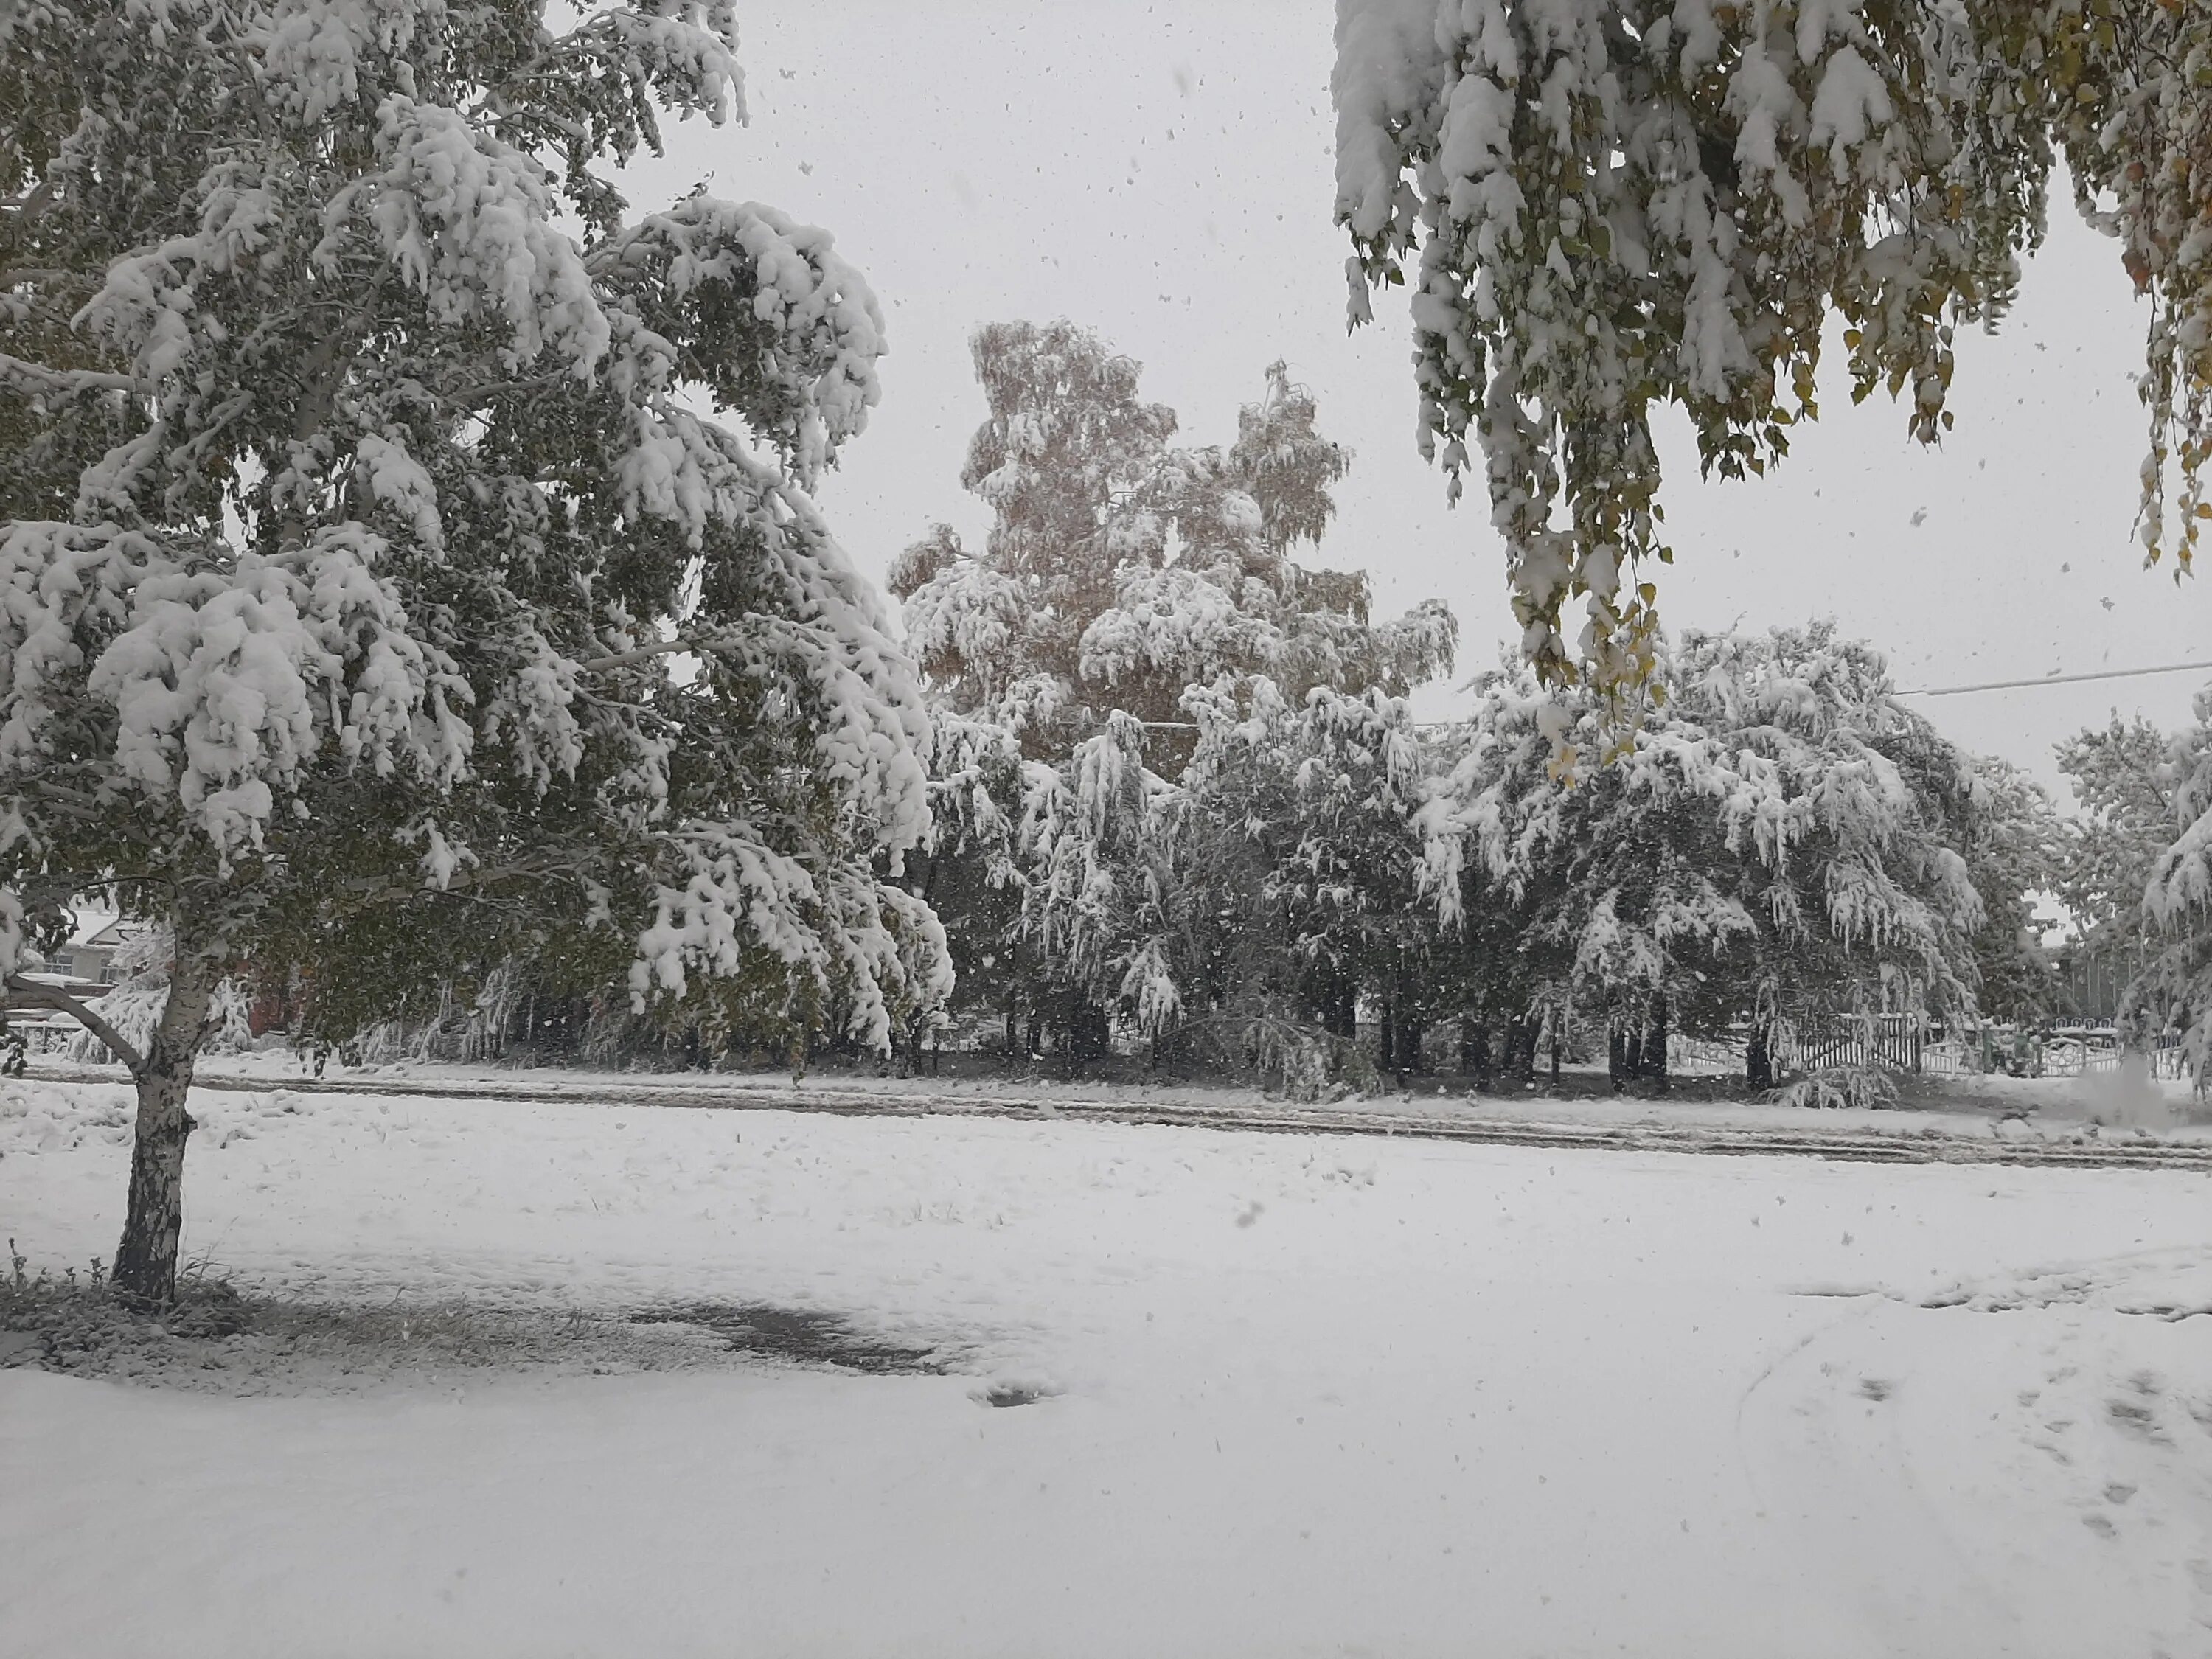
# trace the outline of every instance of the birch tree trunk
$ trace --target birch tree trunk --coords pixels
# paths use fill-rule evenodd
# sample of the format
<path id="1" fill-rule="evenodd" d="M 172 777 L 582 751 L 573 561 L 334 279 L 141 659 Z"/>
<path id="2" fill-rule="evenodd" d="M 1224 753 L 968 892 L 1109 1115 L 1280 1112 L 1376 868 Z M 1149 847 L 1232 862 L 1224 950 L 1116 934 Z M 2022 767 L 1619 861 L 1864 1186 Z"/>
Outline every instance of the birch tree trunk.
<path id="1" fill-rule="evenodd" d="M 220 974 L 216 965 L 179 947 L 172 971 L 169 997 L 135 1079 L 137 1103 L 126 1217 L 112 1277 L 117 1294 L 132 1305 L 157 1309 L 174 1303 L 182 1210 L 182 1175 L 186 1141 L 194 1125 L 185 1107 Z"/>

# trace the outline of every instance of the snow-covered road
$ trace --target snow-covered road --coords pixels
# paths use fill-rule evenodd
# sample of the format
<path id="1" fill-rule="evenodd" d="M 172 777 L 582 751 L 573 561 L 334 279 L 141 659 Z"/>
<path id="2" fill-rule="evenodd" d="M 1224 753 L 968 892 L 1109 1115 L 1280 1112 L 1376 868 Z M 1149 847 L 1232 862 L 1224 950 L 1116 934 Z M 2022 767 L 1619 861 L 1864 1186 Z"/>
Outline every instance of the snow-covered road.
<path id="1" fill-rule="evenodd" d="M 821 1308 L 958 1356 L 962 1376 L 887 1377 L 770 1370 L 608 1377 L 462 1375 L 349 1395 L 237 1400 L 0 1371 L 0 1653 L 13 1655 L 1416 1656 L 2198 1656 L 2212 1654 L 2212 1200 L 2204 1174 L 1710 1158 L 982 1117 L 853 1116 L 270 1091 L 202 1099 L 185 1246 L 244 1282 L 343 1299 L 453 1297 L 611 1311 L 706 1299 Z M 38 1265 L 81 1261 L 112 1247 L 125 1169 L 121 1089 L 0 1085 L 0 1225 Z M 1037 1379 L 1060 1392 L 1009 1410 L 970 1397 L 990 1377 Z"/>
<path id="2" fill-rule="evenodd" d="M 300 1075 L 292 1056 L 252 1055 L 251 1069 L 210 1068 L 196 1086 L 207 1094 L 363 1094 L 447 1099 L 621 1104 L 712 1110 L 791 1110 L 865 1115 L 1062 1116 L 1092 1121 L 1331 1135 L 1400 1135 L 1565 1150 L 1665 1151 L 1906 1163 L 2002 1163 L 2081 1167 L 2212 1169 L 2212 1126 L 2178 1085 L 2143 1101 L 2120 1101 L 2109 1079 L 1971 1079 L 1972 1093 L 1948 1108 L 1810 1110 L 1753 1100 L 1679 1097 L 1659 1099 L 1540 1091 L 1473 1096 L 1437 1085 L 1317 1105 L 1271 1099 L 1247 1088 L 1172 1085 L 1127 1088 L 1084 1082 L 835 1076 L 803 1084 L 763 1073 L 599 1074 L 489 1066 L 423 1066 Z M 30 1073 L 34 1080 L 98 1084 L 116 1073 L 82 1066 L 44 1066 Z"/>

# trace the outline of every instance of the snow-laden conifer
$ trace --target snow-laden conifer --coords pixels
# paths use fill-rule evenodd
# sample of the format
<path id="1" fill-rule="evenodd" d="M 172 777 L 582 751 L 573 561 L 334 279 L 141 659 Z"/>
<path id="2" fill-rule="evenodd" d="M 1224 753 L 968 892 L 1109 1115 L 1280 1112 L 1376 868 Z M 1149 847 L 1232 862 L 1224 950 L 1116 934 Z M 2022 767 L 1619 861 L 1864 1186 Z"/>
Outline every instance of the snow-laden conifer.
<path id="1" fill-rule="evenodd" d="M 1319 433 L 1315 397 L 1275 363 L 1229 447 L 1176 447 L 1174 411 L 1141 400 L 1138 364 L 1064 323 L 990 325 L 972 343 L 989 411 L 972 445 L 962 482 L 991 505 L 994 526 L 980 551 L 941 524 L 907 550 L 890 575 L 941 723 L 966 735 L 939 751 L 939 817 L 924 890 L 940 900 L 962 967 L 963 1002 L 988 991 L 1006 998 L 1009 1041 L 1016 1039 L 1016 1004 L 1086 1054 L 1102 1050 L 1111 1019 L 1157 1046 L 1180 1039 L 1279 966 L 1256 952 L 1284 935 L 1248 909 L 1272 870 L 1202 831 L 1225 806 L 1212 793 L 1224 774 L 1197 759 L 1222 721 L 1287 738 L 1310 694 L 1393 697 L 1448 669 L 1457 634 L 1449 610 L 1434 601 L 1397 618 L 1375 618 L 1364 574 L 1307 568 L 1291 556 L 1324 534 L 1350 455 Z M 1001 872 L 980 883 L 950 867 L 958 848 Z M 1006 749 L 979 769 L 988 730 L 1004 733 Z M 992 838 L 1014 824 L 1013 859 Z"/>
<path id="2" fill-rule="evenodd" d="M 1750 635 L 1687 635 L 1663 658 L 1672 696 L 1639 731 L 1616 738 L 1603 696 L 1585 688 L 1562 697 L 1519 665 L 1491 677 L 1482 688 L 1462 759 L 1424 814 L 1428 879 L 1448 924 L 1468 926 L 1469 904 L 1497 907 L 1511 918 L 1519 1003 L 1574 1012 L 1583 1022 L 1633 1040 L 1668 1025 L 1725 1030 L 1747 1021 L 1761 1051 L 1771 1037 L 1877 1013 L 1960 1018 L 1975 1006 L 1974 934 L 1984 915 L 1962 846 L 1972 834 L 1975 776 L 1970 762 L 1895 699 L 1880 655 L 1823 626 Z M 1560 753 L 1616 743 L 1612 763 L 1574 773 Z"/>

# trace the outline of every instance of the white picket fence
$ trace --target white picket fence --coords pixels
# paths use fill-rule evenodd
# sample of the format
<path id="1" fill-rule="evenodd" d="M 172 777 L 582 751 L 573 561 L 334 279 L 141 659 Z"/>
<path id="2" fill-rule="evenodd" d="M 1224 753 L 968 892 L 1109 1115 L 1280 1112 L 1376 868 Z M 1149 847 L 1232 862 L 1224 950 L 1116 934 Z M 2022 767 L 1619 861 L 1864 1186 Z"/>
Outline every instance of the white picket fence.
<path id="1" fill-rule="evenodd" d="M 1775 1054 L 1777 1071 L 1866 1061 L 1869 1054 L 1897 1068 L 1936 1076 L 1971 1076 L 2008 1069 L 2016 1050 L 2010 1031 L 1997 1032 L 1992 1043 L 1993 1064 L 1985 1067 L 1984 1046 L 1978 1036 L 1909 1042 L 1901 1031 L 1877 1030 L 1874 1042 L 1837 1035 L 1802 1043 L 1797 1053 Z M 2125 1049 L 2117 1033 L 2107 1028 L 2063 1028 L 2030 1043 L 2024 1064 L 2031 1075 L 2072 1077 L 2118 1070 Z M 1675 1035 L 1668 1038 L 1669 1070 L 1683 1076 L 1743 1076 L 1747 1046 L 1741 1038 L 1712 1039 Z M 2152 1078 L 2186 1081 L 2191 1076 L 2187 1058 L 2178 1037 L 2164 1037 L 2146 1052 Z"/>

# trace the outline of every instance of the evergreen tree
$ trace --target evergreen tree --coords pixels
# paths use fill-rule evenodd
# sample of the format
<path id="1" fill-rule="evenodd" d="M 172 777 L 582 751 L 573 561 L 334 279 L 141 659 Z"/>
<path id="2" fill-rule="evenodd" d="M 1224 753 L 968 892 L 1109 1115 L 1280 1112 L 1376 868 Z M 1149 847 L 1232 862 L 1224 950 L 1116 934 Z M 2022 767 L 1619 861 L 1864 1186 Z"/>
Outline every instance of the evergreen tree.
<path id="1" fill-rule="evenodd" d="M 1030 1046 L 1020 1027 L 1056 1034 L 1073 1053 L 1102 1054 L 1117 1018 L 1164 1053 L 1267 976 L 1248 904 L 1273 872 L 1256 845 L 1210 838 L 1218 773 L 1197 763 L 1208 730 L 1241 722 L 1287 740 L 1309 696 L 1376 690 L 1391 698 L 1449 667 L 1456 624 L 1439 602 L 1387 622 L 1374 619 L 1364 574 L 1304 568 L 1290 555 L 1324 534 L 1350 455 L 1318 433 L 1315 398 L 1275 363 L 1229 447 L 1173 447 L 1174 412 L 1139 400 L 1138 366 L 1087 332 L 1066 323 L 993 325 L 978 331 L 973 346 L 990 414 L 973 442 L 962 482 L 992 505 L 994 526 L 980 555 L 943 525 L 907 550 L 891 575 L 945 730 L 963 733 L 936 773 L 962 782 L 963 809 L 941 817 L 927 866 L 970 1003 L 988 988 L 1003 998 L 1011 1048 Z M 979 855 L 996 874 L 953 873 L 948 865 Z M 1013 823 L 1017 850 L 986 842 Z M 1232 896 L 1233 870 L 1255 884 Z"/>
<path id="2" fill-rule="evenodd" d="M 1085 331 L 1062 323 L 990 325 L 975 334 L 973 349 L 990 414 L 973 441 L 962 483 L 991 505 L 994 522 L 984 552 L 971 556 L 950 526 L 939 526 L 908 550 L 892 573 L 891 587 L 905 601 L 908 633 L 941 707 L 1006 726 L 1033 757 L 1063 759 L 1115 710 L 1155 724 L 1181 724 L 1185 689 L 1266 674 L 1292 702 L 1317 684 L 1401 692 L 1448 667 L 1456 629 L 1446 608 L 1434 601 L 1389 623 L 1373 620 L 1364 574 L 1304 569 L 1288 556 L 1299 542 L 1318 543 L 1334 511 L 1328 490 L 1349 465 L 1349 454 L 1316 433 L 1315 400 L 1279 363 L 1269 368 L 1263 399 L 1243 410 L 1238 441 L 1227 449 L 1170 447 L 1174 411 L 1138 401 L 1139 366 Z"/>
<path id="3" fill-rule="evenodd" d="M 1973 757 L 1971 826 L 1961 850 L 1983 908 L 1983 921 L 1974 937 L 1978 1011 L 1987 1018 L 2017 1025 L 2045 1021 L 2057 1010 L 2060 993 L 2055 962 L 2040 943 L 2044 926 L 2036 918 L 2033 895 L 2054 890 L 2059 878 L 2063 832 L 2047 793 L 2020 769 L 1994 757 Z"/>
<path id="4" fill-rule="evenodd" d="M 1973 834 L 1973 771 L 1970 762 L 1894 699 L 1881 656 L 1826 625 L 1749 635 L 1688 635 L 1661 658 L 1674 694 L 1638 731 L 1615 738 L 1605 696 L 1585 687 L 1561 699 L 1522 665 L 1493 676 L 1481 687 L 1472 741 L 1424 823 L 1430 838 L 1427 875 L 1448 925 L 1464 927 L 1470 863 L 1510 914 L 1517 960 L 1493 978 L 1518 994 L 1517 1014 L 1565 1012 L 1607 1032 L 1620 1071 L 1638 1072 L 1668 1030 L 1752 1031 L 1753 1073 L 1777 1039 L 1884 1012 L 1959 1019 L 1972 1009 L 1978 969 L 1972 940 L 1984 915 L 1962 847 Z M 1578 772 L 1579 750 L 1613 744 L 1611 764 Z"/>
<path id="5" fill-rule="evenodd" d="M 1415 824 L 1431 784 L 1431 762 L 1405 700 L 1371 688 L 1363 694 L 1317 687 L 1293 705 L 1263 682 L 1242 698 L 1196 693 L 1188 700 L 1201 728 L 1197 753 L 1185 775 L 1192 869 L 1218 896 L 1211 908 L 1210 951 L 1218 963 L 1212 994 L 1214 1048 L 1256 1068 L 1290 1091 L 1309 1097 L 1345 1075 L 1420 1071 L 1422 1036 L 1439 1007 L 1438 927 L 1419 890 L 1422 842 Z M 1353 1052 L 1363 1000 L 1375 1012 L 1373 1052 L 1364 1061 Z"/>
<path id="6" fill-rule="evenodd" d="M 297 972 L 315 1037 L 336 1040 L 456 969 L 524 954 L 728 1029 L 797 1034 L 833 1018 L 872 1044 L 946 988 L 945 945 L 927 910 L 890 878 L 927 832 L 926 714 L 915 672 L 805 492 L 865 424 L 884 340 L 876 301 L 823 232 L 703 193 L 635 217 L 605 170 L 659 143 L 662 111 L 718 122 L 742 113 L 729 7 L 683 0 L 586 4 L 550 22 L 544 1 L 23 0 L 0 9 L 0 957 L 12 999 L 66 1006 L 130 1066 L 139 1105 L 118 1288 L 154 1304 L 173 1296 L 188 1085 L 226 975 Z M 26 947 L 59 931 L 72 896 L 97 890 L 167 930 L 166 1002 L 142 1042 L 16 971 Z"/>
<path id="7" fill-rule="evenodd" d="M 2154 870 L 2177 833 L 2176 805 L 2168 760 L 2171 739 L 2139 716 L 2124 722 L 2115 713 L 2102 728 L 2086 728 L 2058 746 L 2057 759 L 2076 796 L 2077 811 L 2067 823 L 2057 853 L 2052 885 L 2081 930 L 2080 951 L 2118 982 L 2131 981 L 2149 963 L 2155 921 L 2144 907 Z"/>
<path id="8" fill-rule="evenodd" d="M 2151 953 L 2143 970 L 2123 994 L 2130 1021 L 2141 1036 L 2179 1030 L 2200 1093 L 2212 1087 L 2212 687 L 2195 698 L 2195 723 L 2172 740 L 2157 778 L 2170 789 L 2174 834 L 2152 863 L 2142 906 Z M 2138 767 L 2145 748 L 2136 733 L 2124 745 L 2133 761 L 2090 774 L 2108 780 L 2112 790 L 2145 805 L 2148 793 Z"/>

